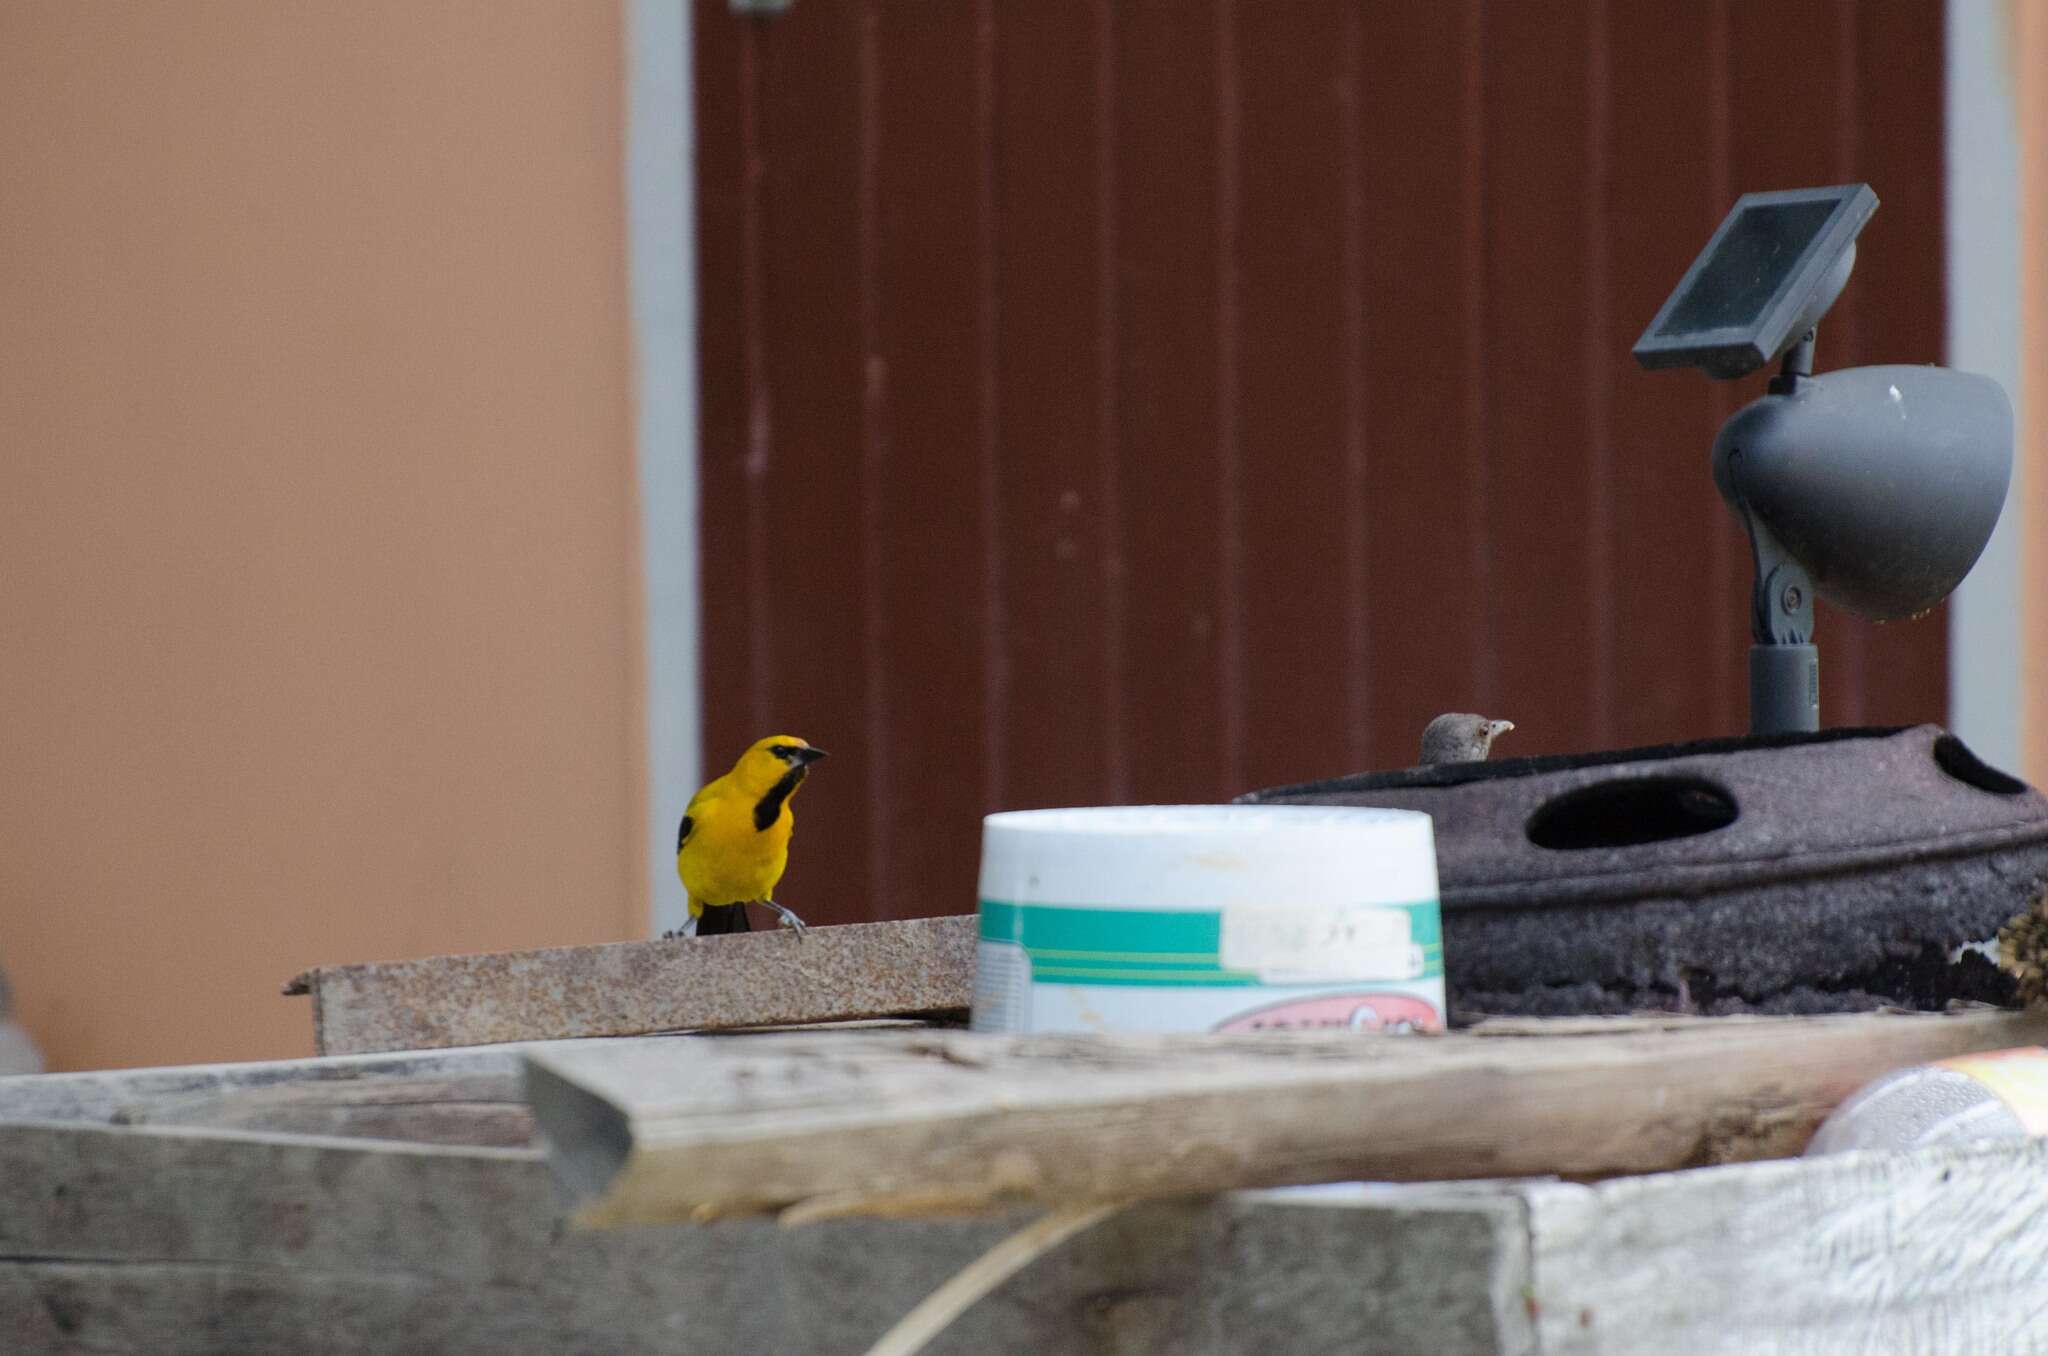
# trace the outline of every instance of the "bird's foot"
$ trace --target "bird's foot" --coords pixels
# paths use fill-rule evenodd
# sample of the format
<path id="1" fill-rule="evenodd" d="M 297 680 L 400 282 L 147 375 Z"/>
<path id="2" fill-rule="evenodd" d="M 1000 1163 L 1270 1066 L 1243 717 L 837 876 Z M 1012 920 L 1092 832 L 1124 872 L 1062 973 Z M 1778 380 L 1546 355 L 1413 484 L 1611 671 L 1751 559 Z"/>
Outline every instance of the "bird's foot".
<path id="1" fill-rule="evenodd" d="M 756 901 L 779 915 L 779 925 L 794 930 L 799 940 L 803 938 L 807 925 L 791 910 L 771 900 Z"/>

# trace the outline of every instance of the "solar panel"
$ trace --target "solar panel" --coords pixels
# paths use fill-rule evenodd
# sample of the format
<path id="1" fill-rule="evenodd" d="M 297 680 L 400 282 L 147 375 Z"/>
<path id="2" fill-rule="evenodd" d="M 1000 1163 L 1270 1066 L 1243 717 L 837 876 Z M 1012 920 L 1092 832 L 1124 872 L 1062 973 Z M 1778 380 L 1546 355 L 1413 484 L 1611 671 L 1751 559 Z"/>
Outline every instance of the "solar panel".
<path id="1" fill-rule="evenodd" d="M 1699 366 L 1718 378 L 1742 376 L 1780 358 L 1816 322 L 1846 278 L 1857 235 L 1878 204 L 1868 185 L 1856 185 L 1747 194 L 1738 200 L 1635 345 L 1633 353 L 1644 368 Z"/>

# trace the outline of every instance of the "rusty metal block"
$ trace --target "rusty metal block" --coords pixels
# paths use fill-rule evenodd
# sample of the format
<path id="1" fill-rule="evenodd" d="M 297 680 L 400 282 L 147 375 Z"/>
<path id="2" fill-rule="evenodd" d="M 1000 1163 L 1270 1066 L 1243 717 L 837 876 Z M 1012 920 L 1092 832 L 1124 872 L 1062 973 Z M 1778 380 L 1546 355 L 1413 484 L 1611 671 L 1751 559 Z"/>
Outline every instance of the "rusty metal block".
<path id="1" fill-rule="evenodd" d="M 1888 1004 L 1935 1008 L 1954 998 L 2010 1002 L 2014 987 L 1983 953 L 1958 949 L 1991 938 L 2039 894 L 2048 878 L 2048 799 L 2021 781 L 1981 764 L 1955 736 L 1927 725 L 1895 730 L 1855 729 L 1384 772 L 1256 792 L 1244 801 L 1392 806 L 1427 811 L 1435 820 L 1443 903 L 1447 981 L 1455 1010 L 1536 1015 L 1639 1010 L 1809 1012 L 1867 1009 Z"/>

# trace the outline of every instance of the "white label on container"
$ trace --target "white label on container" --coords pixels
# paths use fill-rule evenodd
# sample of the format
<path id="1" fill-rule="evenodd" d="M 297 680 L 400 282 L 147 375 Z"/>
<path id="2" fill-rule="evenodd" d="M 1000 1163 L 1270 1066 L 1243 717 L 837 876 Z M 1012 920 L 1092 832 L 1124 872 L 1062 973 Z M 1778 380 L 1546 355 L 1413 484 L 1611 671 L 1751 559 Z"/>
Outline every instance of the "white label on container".
<path id="1" fill-rule="evenodd" d="M 1225 907 L 1221 916 L 1219 960 L 1225 970 L 1249 971 L 1267 983 L 1411 979 L 1424 973 L 1422 949 L 1413 943 L 1410 916 L 1405 909 L 1359 904 L 1260 903 Z"/>

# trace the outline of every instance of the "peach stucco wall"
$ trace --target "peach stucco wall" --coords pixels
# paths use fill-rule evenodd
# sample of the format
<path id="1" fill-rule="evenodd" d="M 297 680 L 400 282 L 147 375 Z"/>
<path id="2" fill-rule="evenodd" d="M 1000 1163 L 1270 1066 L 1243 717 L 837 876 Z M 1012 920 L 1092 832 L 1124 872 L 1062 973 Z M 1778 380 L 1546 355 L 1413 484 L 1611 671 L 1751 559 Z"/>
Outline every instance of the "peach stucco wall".
<path id="1" fill-rule="evenodd" d="M 7 0 L 0 8 L 0 777 L 0 954 L 24 1019 L 56 1068 L 195 1061 L 309 1053 L 310 1013 L 277 985 L 307 964 L 645 936 L 639 611 L 621 178 L 622 48 L 618 7 L 597 1 L 187 0 L 177 4 Z"/>

